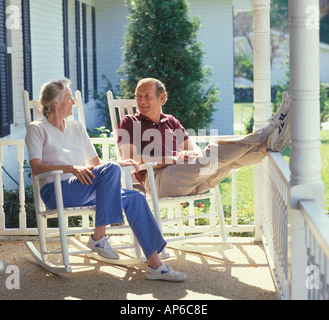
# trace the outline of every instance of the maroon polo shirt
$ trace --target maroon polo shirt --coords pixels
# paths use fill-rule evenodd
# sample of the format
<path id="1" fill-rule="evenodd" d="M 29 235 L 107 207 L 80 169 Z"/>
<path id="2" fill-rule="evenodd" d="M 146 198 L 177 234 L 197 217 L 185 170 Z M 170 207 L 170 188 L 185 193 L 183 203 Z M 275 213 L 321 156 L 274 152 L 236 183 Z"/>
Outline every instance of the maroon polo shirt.
<path id="1" fill-rule="evenodd" d="M 154 122 L 139 112 L 133 115 L 126 115 L 120 122 L 118 132 L 118 143 L 119 149 L 122 144 L 129 143 L 135 145 L 137 148 L 137 152 L 138 156 L 147 156 L 156 157 L 175 156 L 179 150 L 179 145 L 188 138 L 188 134 L 179 121 L 171 115 L 161 113 L 159 123 Z M 136 177 L 141 183 L 147 171 L 141 171 L 135 174 Z M 140 159 L 135 159 L 139 162 L 140 162 Z"/>

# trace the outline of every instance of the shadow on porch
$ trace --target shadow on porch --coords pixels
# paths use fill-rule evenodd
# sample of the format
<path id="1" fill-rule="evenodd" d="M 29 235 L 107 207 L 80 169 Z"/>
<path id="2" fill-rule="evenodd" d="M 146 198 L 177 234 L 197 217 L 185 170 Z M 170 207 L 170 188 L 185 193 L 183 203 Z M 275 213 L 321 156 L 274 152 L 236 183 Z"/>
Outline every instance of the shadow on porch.
<path id="1" fill-rule="evenodd" d="M 201 254 L 175 250 L 168 248 L 171 257 L 165 261 L 175 269 L 185 272 L 188 277 L 186 281 L 181 283 L 173 283 L 161 281 L 149 281 L 144 279 L 145 264 L 140 264 L 130 267 L 116 266 L 82 257 L 72 256 L 73 273 L 61 275 L 54 275 L 41 268 L 33 259 L 26 248 L 24 242 L 27 238 L 23 237 L 8 241 L 7 237 L 0 237 L 0 259 L 3 263 L 5 269 L 0 272 L 0 300 L 40 300 L 44 299 L 53 300 L 87 299 L 92 300 L 200 300 L 273 300 L 277 297 L 262 242 L 254 242 L 254 238 L 228 238 L 233 244 L 233 248 L 211 253 Z M 4 272 L 9 265 L 16 265 L 19 269 L 19 289 L 6 289 L 6 280 L 10 275 Z M 210 237 L 203 240 L 213 242 Z M 27 237 L 30 239 L 37 239 L 34 237 Z"/>

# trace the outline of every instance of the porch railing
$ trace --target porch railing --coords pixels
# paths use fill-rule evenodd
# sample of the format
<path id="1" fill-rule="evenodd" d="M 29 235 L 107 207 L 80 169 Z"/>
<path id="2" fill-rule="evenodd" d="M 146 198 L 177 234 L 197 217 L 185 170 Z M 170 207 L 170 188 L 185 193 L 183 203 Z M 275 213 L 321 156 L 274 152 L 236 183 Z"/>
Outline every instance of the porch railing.
<path id="1" fill-rule="evenodd" d="M 289 188 L 290 173 L 289 166 L 281 154 L 275 153 L 270 153 L 270 155 L 263 160 L 262 165 L 263 184 L 262 182 L 263 191 L 262 208 L 263 212 L 262 231 L 262 238 L 270 266 L 277 289 L 280 298 L 285 299 L 288 297 L 289 286 L 288 277 L 288 245 L 287 241 L 288 237 L 288 210 L 290 201 L 289 194 Z"/>
<path id="2" fill-rule="evenodd" d="M 279 153 L 271 153 L 262 163 L 263 173 L 263 204 L 262 237 L 274 281 L 276 285 L 278 297 L 282 299 L 317 299 L 329 300 L 329 218 L 315 200 L 306 200 L 300 199 L 298 214 L 299 224 L 296 223 L 296 218 L 292 221 L 290 217 L 290 174 L 289 165 Z M 297 249 L 300 253 L 292 255 L 290 251 Z"/>
<path id="3" fill-rule="evenodd" d="M 37 228 L 27 228 L 27 222 L 25 204 L 25 193 L 24 170 L 24 162 L 25 158 L 24 156 L 25 144 L 24 140 L 0 140 L 0 235 L 16 236 L 19 235 L 37 235 Z M 19 193 L 19 205 L 20 209 L 19 218 L 19 223 L 17 228 L 6 228 L 6 215 L 4 211 L 4 196 L 3 175 L 4 173 L 2 167 L 4 164 L 4 148 L 8 147 L 12 148 L 16 148 L 16 159 L 10 159 L 10 161 L 17 161 L 19 169 L 19 187 L 18 185 Z M 232 173 L 232 201 L 231 220 L 231 224 L 227 225 L 227 232 L 254 232 L 254 225 L 246 225 L 238 224 L 237 195 L 236 173 L 234 169 Z M 92 143 L 95 145 L 99 145 L 102 151 L 102 158 L 106 161 L 110 160 L 109 157 L 109 151 L 111 146 L 114 146 L 114 138 L 91 138 Z M 197 143 L 200 144 L 206 144 L 213 140 L 220 138 L 217 136 L 196 136 L 191 138 Z"/>

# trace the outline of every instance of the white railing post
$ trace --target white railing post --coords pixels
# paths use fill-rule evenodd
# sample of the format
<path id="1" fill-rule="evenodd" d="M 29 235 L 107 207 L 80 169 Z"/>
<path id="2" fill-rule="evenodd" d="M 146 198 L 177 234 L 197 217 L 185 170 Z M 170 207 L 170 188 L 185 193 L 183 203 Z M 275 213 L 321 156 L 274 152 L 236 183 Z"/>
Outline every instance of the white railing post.
<path id="1" fill-rule="evenodd" d="M 269 13 L 270 7 L 270 0 L 253 0 L 253 18 L 254 40 L 254 49 L 253 47 L 254 58 L 254 131 L 267 125 L 267 120 L 271 115 L 271 95 L 270 62 L 270 17 Z M 262 180 L 263 182 L 262 169 L 262 164 L 259 164 L 254 166 L 255 210 L 255 241 L 261 241 L 262 209 L 263 193 Z"/>
<path id="2" fill-rule="evenodd" d="M 288 245 L 289 259 L 289 273 L 290 299 L 307 299 L 307 293 L 305 289 L 307 258 L 305 240 L 305 223 L 299 207 L 299 201 L 303 199 L 315 199 L 322 209 L 324 205 L 324 190 L 321 178 L 321 158 L 319 150 L 320 144 L 320 117 L 319 94 L 320 90 L 319 63 L 319 0 L 289 0 L 290 28 L 290 90 L 292 102 L 291 107 L 291 154 L 290 159 L 291 181 L 291 199 L 288 225 L 289 229 L 289 241 Z"/>

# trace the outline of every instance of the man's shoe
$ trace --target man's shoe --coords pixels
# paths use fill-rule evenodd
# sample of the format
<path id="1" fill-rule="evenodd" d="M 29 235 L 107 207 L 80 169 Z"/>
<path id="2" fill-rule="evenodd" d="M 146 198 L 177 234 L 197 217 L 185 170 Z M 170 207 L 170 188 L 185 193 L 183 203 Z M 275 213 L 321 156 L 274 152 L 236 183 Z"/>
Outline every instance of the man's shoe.
<path id="1" fill-rule="evenodd" d="M 87 244 L 87 247 L 98 253 L 101 256 L 108 259 L 119 259 L 119 255 L 116 252 L 110 245 L 108 241 L 108 236 L 105 236 L 99 240 L 94 240 L 91 235 Z"/>
<path id="2" fill-rule="evenodd" d="M 273 126 L 278 127 L 284 119 L 287 114 L 289 113 L 291 102 L 290 96 L 288 92 L 286 90 L 282 95 L 282 100 L 280 106 L 274 115 L 270 118 L 268 120 Z"/>
<path id="3" fill-rule="evenodd" d="M 147 265 L 146 279 L 151 280 L 159 280 L 172 281 L 176 282 L 183 281 L 186 279 L 186 275 L 183 273 L 175 271 L 170 267 L 162 262 L 162 265 L 159 267 L 155 269 L 148 266 Z"/>
<path id="4" fill-rule="evenodd" d="M 284 119 L 281 123 L 268 138 L 267 143 L 268 149 L 271 151 L 278 152 L 282 152 L 287 146 L 290 140 L 290 116 L 291 112 L 288 112 Z"/>

